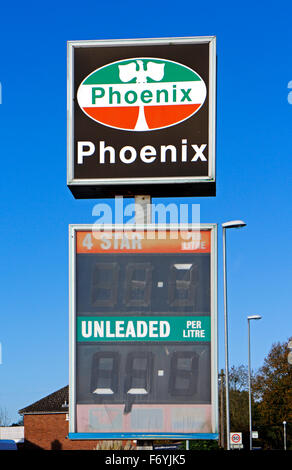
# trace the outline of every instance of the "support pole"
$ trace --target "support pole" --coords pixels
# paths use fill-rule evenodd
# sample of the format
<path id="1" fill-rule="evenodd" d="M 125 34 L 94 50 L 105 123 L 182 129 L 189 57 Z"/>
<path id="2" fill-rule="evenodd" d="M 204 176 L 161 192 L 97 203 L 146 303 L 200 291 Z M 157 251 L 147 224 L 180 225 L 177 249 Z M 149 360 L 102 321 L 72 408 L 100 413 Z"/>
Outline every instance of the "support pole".
<path id="1" fill-rule="evenodd" d="M 135 221 L 137 225 L 143 225 L 150 224 L 151 222 L 151 197 L 148 195 L 143 195 L 141 196 L 135 196 Z"/>
<path id="2" fill-rule="evenodd" d="M 221 368 L 220 381 L 220 445 L 223 449 L 224 447 L 224 372 Z"/>
<path id="3" fill-rule="evenodd" d="M 225 335 L 225 378 L 226 400 L 226 449 L 230 451 L 230 420 L 229 399 L 229 372 L 228 349 L 228 324 L 227 301 L 227 284 L 226 261 L 226 236 L 225 229 L 223 226 L 223 271 L 224 293 L 224 313 Z"/>

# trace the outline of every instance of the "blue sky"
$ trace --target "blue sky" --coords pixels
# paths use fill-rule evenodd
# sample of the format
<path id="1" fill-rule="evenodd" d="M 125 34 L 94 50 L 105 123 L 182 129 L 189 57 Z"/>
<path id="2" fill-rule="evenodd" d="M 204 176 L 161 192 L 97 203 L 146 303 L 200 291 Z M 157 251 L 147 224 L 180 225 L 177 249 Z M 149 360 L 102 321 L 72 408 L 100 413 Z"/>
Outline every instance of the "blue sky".
<path id="1" fill-rule="evenodd" d="M 201 204 L 201 222 L 219 224 L 218 248 L 219 288 L 219 369 L 224 367 L 222 258 L 222 231 L 219 225 L 227 220 L 242 219 L 247 223 L 247 228 L 227 232 L 230 365 L 247 364 L 247 314 L 262 314 L 263 320 L 252 324 L 252 365 L 255 369 L 261 366 L 273 343 L 286 341 L 292 335 L 291 308 L 292 253 L 291 242 L 292 105 L 288 103 L 288 83 L 292 80 L 291 3 L 279 1 L 272 7 L 249 1 L 240 4 L 232 2 L 150 1 L 142 4 L 131 1 L 93 2 L 57 2 L 53 0 L 49 4 L 14 2 L 1 7 L 0 50 L 0 81 L 2 85 L 2 103 L 0 107 L 0 199 L 1 229 L 0 233 L 1 285 L 0 336 L 2 347 L 2 364 L 0 368 L 0 407 L 7 409 L 11 422 L 18 419 L 17 411 L 68 383 L 68 223 L 94 223 L 92 211 L 95 201 L 74 199 L 66 185 L 66 42 L 70 40 L 196 36 L 213 35 L 217 37 L 218 75 L 217 94 L 217 196 L 212 198 L 184 199 L 180 202 Z"/>

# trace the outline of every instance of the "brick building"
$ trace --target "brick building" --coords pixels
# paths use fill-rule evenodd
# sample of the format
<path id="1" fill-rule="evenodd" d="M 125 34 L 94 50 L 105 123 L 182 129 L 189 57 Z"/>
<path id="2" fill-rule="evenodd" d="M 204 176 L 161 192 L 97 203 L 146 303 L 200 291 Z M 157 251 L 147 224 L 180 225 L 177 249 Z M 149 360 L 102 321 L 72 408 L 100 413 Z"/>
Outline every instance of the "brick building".
<path id="1" fill-rule="evenodd" d="M 68 410 L 69 396 L 69 387 L 67 386 L 59 390 L 20 410 L 19 413 L 23 415 L 24 425 L 24 440 L 23 449 L 40 450 L 92 450 L 96 448 L 98 440 L 90 440 L 72 441 L 67 438 L 69 430 Z"/>

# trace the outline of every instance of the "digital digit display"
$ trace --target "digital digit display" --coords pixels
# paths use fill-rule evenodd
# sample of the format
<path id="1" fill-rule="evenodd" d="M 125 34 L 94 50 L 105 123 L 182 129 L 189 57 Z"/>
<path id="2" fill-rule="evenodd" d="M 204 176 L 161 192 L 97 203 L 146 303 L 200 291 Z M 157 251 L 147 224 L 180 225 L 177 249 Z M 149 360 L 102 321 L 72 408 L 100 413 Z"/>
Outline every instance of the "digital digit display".
<path id="1" fill-rule="evenodd" d="M 203 253 L 197 254 L 195 258 L 190 253 L 176 254 L 133 254 L 129 253 L 116 255 L 112 253 L 90 254 L 78 254 L 77 263 L 78 272 L 77 287 L 78 315 L 97 312 L 111 312 L 115 313 L 126 312 L 182 312 L 210 314 L 210 255 Z"/>
<path id="2" fill-rule="evenodd" d="M 74 432 L 96 435 L 107 434 L 172 436 L 195 435 L 199 433 L 210 434 L 216 432 L 216 388 L 214 382 L 216 367 L 214 352 L 216 321 L 214 307 L 216 303 L 213 295 L 215 274 L 213 265 L 215 253 L 214 229 L 210 228 L 195 232 L 187 242 L 180 234 L 177 239 L 172 239 L 168 230 L 165 239 L 143 237 L 140 233 L 114 231 L 111 235 L 101 232 L 97 234 L 86 230 L 76 230 L 74 241 L 74 289 L 75 311 L 74 320 L 75 342 L 74 350 L 75 356 L 74 394 L 75 404 Z"/>

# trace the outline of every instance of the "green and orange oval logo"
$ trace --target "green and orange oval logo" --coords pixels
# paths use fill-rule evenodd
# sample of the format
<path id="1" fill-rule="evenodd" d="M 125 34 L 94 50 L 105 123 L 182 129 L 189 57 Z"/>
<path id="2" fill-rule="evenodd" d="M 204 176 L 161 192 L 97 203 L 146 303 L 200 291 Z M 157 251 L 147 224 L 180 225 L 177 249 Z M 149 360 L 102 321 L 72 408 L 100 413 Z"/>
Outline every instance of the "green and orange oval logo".
<path id="1" fill-rule="evenodd" d="M 129 131 L 151 131 L 175 125 L 193 116 L 202 106 L 206 98 L 207 91 L 205 83 L 195 71 L 184 65 L 168 60 L 153 58 L 132 58 L 108 64 L 94 71 L 83 80 L 78 89 L 77 96 L 78 103 L 83 112 L 92 119 L 97 122 L 110 127 Z"/>

